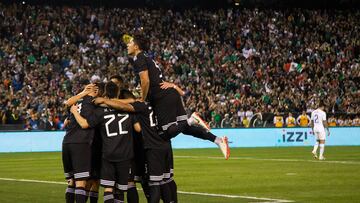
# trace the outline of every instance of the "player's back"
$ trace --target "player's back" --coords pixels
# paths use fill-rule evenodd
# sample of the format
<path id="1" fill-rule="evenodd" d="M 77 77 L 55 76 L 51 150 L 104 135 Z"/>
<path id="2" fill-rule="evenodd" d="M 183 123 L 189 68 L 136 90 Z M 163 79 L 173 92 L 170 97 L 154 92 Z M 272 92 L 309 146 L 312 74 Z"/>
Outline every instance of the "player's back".
<path id="1" fill-rule="evenodd" d="M 103 146 L 102 144 L 103 157 L 109 161 L 123 161 L 131 159 L 133 156 L 133 140 L 132 136 L 134 119 L 133 121 L 133 115 L 128 113 L 119 111 L 109 108 L 99 107 L 96 111 L 96 115 L 100 122 L 101 127 L 100 128 Z"/>
<path id="2" fill-rule="evenodd" d="M 158 133 L 158 130 L 156 124 L 156 120 L 152 107 L 148 104 L 144 102 L 134 102 L 132 105 L 135 109 L 136 112 L 138 112 L 137 117 L 141 125 L 142 130 L 142 134 L 144 142 L 144 147 L 147 148 L 160 148 L 168 146 L 168 141 L 164 140 Z"/>
<path id="3" fill-rule="evenodd" d="M 314 124 L 314 131 L 324 131 L 325 129 L 323 122 L 327 120 L 326 118 L 326 114 L 323 110 L 319 109 L 314 110 L 311 114 L 311 119 Z"/>
<path id="4" fill-rule="evenodd" d="M 70 114 L 69 118 L 70 122 L 66 129 L 66 134 L 64 137 L 63 143 L 90 143 L 93 141 L 94 133 L 95 133 L 93 128 L 82 129 L 80 125 L 77 122 L 73 114 Z M 87 119 L 94 113 L 95 107 L 92 102 L 93 98 L 94 97 L 86 96 L 85 97 L 77 102 L 78 107 L 78 111 L 80 115 Z"/>

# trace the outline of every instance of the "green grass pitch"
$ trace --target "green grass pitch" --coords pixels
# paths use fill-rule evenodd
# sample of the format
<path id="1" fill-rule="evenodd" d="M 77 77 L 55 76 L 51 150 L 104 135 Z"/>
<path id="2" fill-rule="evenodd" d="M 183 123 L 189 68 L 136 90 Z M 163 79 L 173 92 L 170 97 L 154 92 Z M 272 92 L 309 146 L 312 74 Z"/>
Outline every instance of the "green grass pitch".
<path id="1" fill-rule="evenodd" d="M 326 161 L 318 161 L 311 158 L 311 147 L 250 148 L 232 148 L 230 160 L 223 160 L 218 149 L 196 149 L 174 150 L 175 160 L 175 178 L 180 192 L 179 203 L 223 203 L 262 202 L 360 202 L 360 147 L 353 146 L 349 147 L 326 147 L 325 152 Z M 65 189 L 60 152 L 49 152 L 45 153 L 0 153 L 0 203 L 7 203 L 14 202 L 39 203 L 65 202 L 64 197 Z M 142 191 L 139 191 L 141 202 L 145 202 Z M 33 181 L 52 181 L 42 183 Z M 29 182 L 23 182 L 22 178 Z M 100 197 L 99 202 L 103 202 Z"/>

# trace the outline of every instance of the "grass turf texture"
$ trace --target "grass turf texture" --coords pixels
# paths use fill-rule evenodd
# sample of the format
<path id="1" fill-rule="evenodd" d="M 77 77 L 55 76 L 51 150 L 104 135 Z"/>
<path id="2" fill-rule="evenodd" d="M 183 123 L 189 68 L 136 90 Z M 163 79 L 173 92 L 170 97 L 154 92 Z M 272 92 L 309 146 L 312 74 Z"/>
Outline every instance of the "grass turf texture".
<path id="1" fill-rule="evenodd" d="M 290 200 L 297 202 L 358 202 L 360 198 L 360 147 L 326 147 L 325 154 L 327 161 L 316 161 L 312 159 L 310 147 L 283 147 L 281 148 L 237 148 L 231 150 L 231 156 L 229 160 L 222 160 L 219 149 L 196 149 L 174 150 L 175 160 L 175 178 L 179 191 L 207 193 L 221 194 Z M 25 179 L 64 182 L 60 152 L 51 152 L 47 153 L 0 153 L 0 178 Z M 64 202 L 65 185 L 48 183 L 21 182 L 5 180 L 0 180 L 0 203 L 15 202 L 45 203 L 56 202 Z M 190 194 L 179 194 L 179 202 L 186 203 L 213 203 L 268 202 L 270 200 L 261 200 L 242 198 L 214 197 Z M 140 190 L 140 202 L 146 202 Z M 99 202 L 103 202 L 100 197 Z"/>

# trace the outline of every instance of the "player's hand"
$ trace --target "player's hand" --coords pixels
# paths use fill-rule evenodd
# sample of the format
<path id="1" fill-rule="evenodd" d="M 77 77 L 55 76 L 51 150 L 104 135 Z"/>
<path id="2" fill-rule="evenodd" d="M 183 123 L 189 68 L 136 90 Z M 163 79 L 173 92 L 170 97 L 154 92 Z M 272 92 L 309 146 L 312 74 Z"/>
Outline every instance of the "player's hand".
<path id="1" fill-rule="evenodd" d="M 64 128 L 70 124 L 70 121 L 67 117 L 64 121 Z"/>
<path id="2" fill-rule="evenodd" d="M 160 88 L 163 89 L 174 88 L 175 84 L 168 82 L 165 81 L 159 84 L 161 85 Z"/>
<path id="3" fill-rule="evenodd" d="M 95 90 L 93 89 L 97 86 L 94 84 L 88 84 L 88 86 L 87 84 L 82 92 L 83 93 L 87 95 L 88 94 L 93 91 Z"/>
<path id="4" fill-rule="evenodd" d="M 138 98 L 134 101 L 143 102 L 144 102 L 143 98 Z"/>
<path id="5" fill-rule="evenodd" d="M 97 105 L 105 103 L 105 101 L 106 99 L 102 97 L 98 97 L 94 99 L 93 102 L 93 103 Z"/>
<path id="6" fill-rule="evenodd" d="M 70 112 L 74 114 L 74 113 L 78 111 L 78 106 L 76 105 L 72 105 L 70 109 Z"/>

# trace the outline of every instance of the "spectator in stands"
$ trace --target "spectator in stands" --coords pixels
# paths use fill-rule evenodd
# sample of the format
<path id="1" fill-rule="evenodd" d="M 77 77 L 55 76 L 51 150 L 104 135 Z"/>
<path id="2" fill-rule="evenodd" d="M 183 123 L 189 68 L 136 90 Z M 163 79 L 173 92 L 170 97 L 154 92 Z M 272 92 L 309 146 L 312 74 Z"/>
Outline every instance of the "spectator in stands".
<path id="1" fill-rule="evenodd" d="M 278 128 L 282 128 L 284 124 L 284 121 L 283 116 L 281 116 L 279 112 L 275 112 L 275 115 L 273 121 L 274 126 Z"/>
<path id="2" fill-rule="evenodd" d="M 353 120 L 353 126 L 360 126 L 360 117 L 358 116 L 356 116 Z"/>
<path id="3" fill-rule="evenodd" d="M 243 121 L 242 120 L 243 127 L 248 128 L 250 127 L 250 120 L 246 117 L 248 116 L 244 116 Z"/>
<path id="4" fill-rule="evenodd" d="M 33 113 L 32 115 L 31 113 L 31 118 L 29 120 L 27 128 L 29 130 L 39 130 L 40 128 L 40 121 L 38 117 L 38 114 L 37 113 Z"/>
<path id="5" fill-rule="evenodd" d="M 298 125 L 301 127 L 308 127 L 310 123 L 310 118 L 306 113 L 306 111 L 302 111 L 302 113 L 299 117 L 298 115 L 297 121 L 296 119 Z"/>
<path id="6" fill-rule="evenodd" d="M 225 114 L 225 115 L 221 122 L 221 128 L 230 128 L 231 126 L 231 121 L 229 115 L 230 114 Z"/>
<path id="7" fill-rule="evenodd" d="M 133 90 L 139 83 L 134 77 L 125 48 L 119 39 L 123 33 L 133 34 L 135 30 L 141 30 L 152 39 L 151 50 L 148 54 L 157 61 L 168 81 L 186 85 L 185 105 L 193 111 L 199 111 L 208 122 L 215 116 L 211 113 L 216 109 L 214 126 L 220 127 L 221 121 L 226 113 L 231 115 L 237 111 L 241 123 L 248 110 L 259 107 L 264 112 L 299 112 L 303 109 L 311 110 L 313 103 L 313 95 L 319 95 L 326 104 L 326 112 L 346 112 L 352 114 L 360 112 L 360 60 L 360 13 L 331 10 L 322 11 L 301 9 L 290 9 L 274 12 L 266 10 L 241 9 L 215 10 L 190 9 L 185 11 L 111 8 L 101 9 L 86 7 L 78 7 L 24 6 L 12 5 L 0 5 L 0 9 L 4 11 L 0 23 L 0 47 L 1 97 L 0 104 L 5 112 L 12 112 L 10 104 L 19 109 L 20 115 L 33 107 L 40 116 L 46 107 L 55 112 L 60 112 L 63 101 L 80 90 L 80 83 L 85 80 L 108 81 L 111 75 L 115 75 L 121 72 L 125 83 Z M 96 13 L 94 21 L 89 13 Z M 308 122 L 300 125 L 307 128 Z"/>
<path id="8" fill-rule="evenodd" d="M 286 123 L 287 127 L 295 127 L 296 125 L 296 121 L 292 114 L 292 113 L 289 112 L 288 117 L 286 117 Z"/>
<path id="9" fill-rule="evenodd" d="M 336 119 L 333 115 L 329 118 L 328 119 L 328 125 L 329 127 L 333 127 L 337 126 Z"/>

